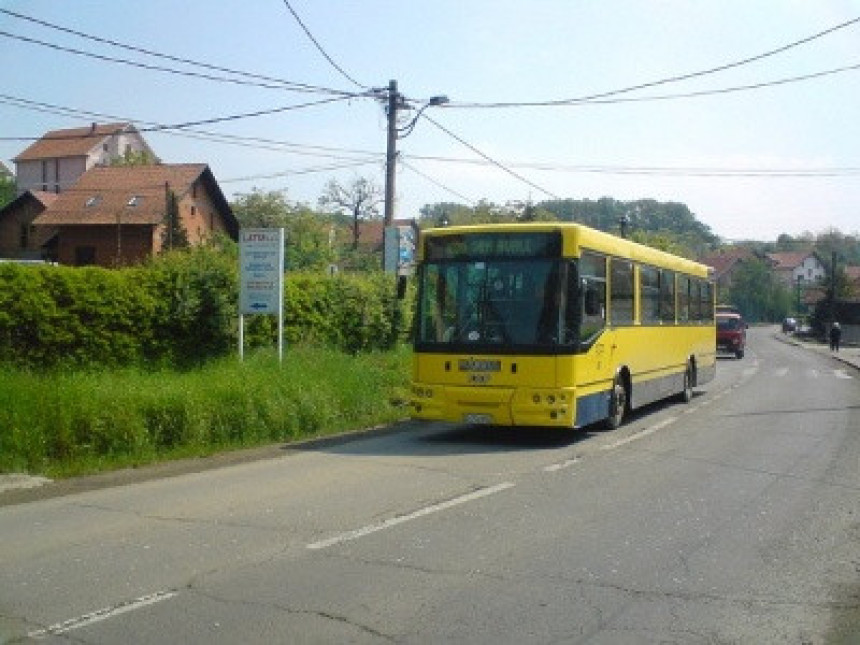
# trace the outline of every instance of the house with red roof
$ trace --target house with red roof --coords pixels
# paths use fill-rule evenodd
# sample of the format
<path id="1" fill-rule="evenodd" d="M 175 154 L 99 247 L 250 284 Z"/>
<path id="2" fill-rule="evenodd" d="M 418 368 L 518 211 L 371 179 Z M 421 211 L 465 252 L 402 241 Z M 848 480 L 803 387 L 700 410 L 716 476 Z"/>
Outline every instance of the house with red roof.
<path id="1" fill-rule="evenodd" d="M 49 131 L 14 158 L 18 195 L 30 190 L 59 193 L 74 184 L 85 172 L 99 165 L 105 165 L 130 153 L 145 153 L 155 159 L 155 155 L 132 123 L 93 124 L 87 127 Z"/>
<path id="2" fill-rule="evenodd" d="M 817 284 L 826 276 L 826 267 L 815 251 L 809 250 L 796 252 L 775 252 L 766 254 L 773 264 L 773 272 L 786 288 L 791 289 L 807 287 Z"/>
<path id="3" fill-rule="evenodd" d="M 62 191 L 46 209 L 33 220 L 35 230 L 51 230 L 55 238 L 53 260 L 62 264 L 78 266 L 91 265 L 115 267 L 138 263 L 179 243 L 177 231 L 181 231 L 182 243 L 198 245 L 221 233 L 238 240 L 238 223 L 209 166 L 202 163 L 192 164 L 157 164 L 142 166 L 96 166 L 86 172 L 68 189 Z"/>

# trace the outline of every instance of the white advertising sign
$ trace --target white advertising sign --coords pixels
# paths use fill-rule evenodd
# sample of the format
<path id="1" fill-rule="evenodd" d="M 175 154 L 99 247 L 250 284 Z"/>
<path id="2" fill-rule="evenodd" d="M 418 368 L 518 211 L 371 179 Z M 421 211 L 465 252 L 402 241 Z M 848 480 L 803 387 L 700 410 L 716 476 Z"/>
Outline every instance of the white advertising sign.
<path id="1" fill-rule="evenodd" d="M 284 252 L 284 229 L 240 229 L 240 314 L 269 314 L 280 315 L 282 309 Z"/>

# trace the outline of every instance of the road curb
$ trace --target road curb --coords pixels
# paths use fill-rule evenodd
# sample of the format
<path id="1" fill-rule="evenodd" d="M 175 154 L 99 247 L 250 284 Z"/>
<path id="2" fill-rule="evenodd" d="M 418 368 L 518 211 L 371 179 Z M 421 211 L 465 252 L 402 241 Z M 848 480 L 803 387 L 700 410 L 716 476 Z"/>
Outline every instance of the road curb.
<path id="1" fill-rule="evenodd" d="M 822 344 L 806 342 L 798 340 L 792 337 L 788 337 L 778 332 L 774 332 L 773 337 L 781 342 L 805 349 L 823 355 L 828 356 L 856 370 L 860 371 L 860 348 L 850 347 L 844 348 L 839 352 L 831 352 L 829 348 Z M 856 357 L 852 354 L 856 352 Z"/>
<path id="2" fill-rule="evenodd" d="M 51 480 L 41 476 L 13 473 L 0 475 L 0 507 L 26 503 L 91 491 L 212 470 L 251 462 L 282 458 L 314 450 L 320 450 L 346 444 L 359 439 L 374 438 L 405 431 L 415 426 L 415 421 L 401 420 L 394 423 L 291 442 L 234 450 L 203 457 L 189 458 L 161 462 L 134 468 L 129 468 L 65 479 Z"/>

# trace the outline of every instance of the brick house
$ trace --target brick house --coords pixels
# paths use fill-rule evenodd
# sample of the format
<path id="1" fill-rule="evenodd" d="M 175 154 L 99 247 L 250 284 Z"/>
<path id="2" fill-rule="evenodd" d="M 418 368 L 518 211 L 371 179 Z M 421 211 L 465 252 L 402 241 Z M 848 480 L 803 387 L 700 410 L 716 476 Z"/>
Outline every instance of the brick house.
<path id="1" fill-rule="evenodd" d="M 137 263 L 160 252 L 171 245 L 171 231 L 176 228 L 167 226 L 171 212 L 190 246 L 203 243 L 219 232 L 237 240 L 239 226 L 210 168 L 205 164 L 157 164 L 146 166 L 95 167 L 87 172 L 69 189 L 62 192 L 32 223 L 37 230 L 52 229 L 56 234 L 55 254 L 51 259 L 65 265 L 94 265 L 113 267 Z"/>
<path id="2" fill-rule="evenodd" d="M 32 225 L 33 220 L 50 206 L 58 198 L 55 193 L 32 190 L 28 190 L 19 196 L 0 210 L 0 258 L 24 260 L 41 260 L 50 254 L 45 251 L 50 245 L 55 231 L 48 226 L 37 231 Z"/>
<path id="3" fill-rule="evenodd" d="M 133 125 L 128 123 L 98 124 L 94 123 L 87 127 L 50 131 L 14 158 L 18 195 L 30 190 L 59 193 L 73 185 L 84 173 L 97 166 L 109 164 L 113 159 L 120 158 L 127 153 L 146 153 L 155 159 L 153 152 Z"/>
<path id="4" fill-rule="evenodd" d="M 713 268 L 718 300 L 724 299 L 731 289 L 735 272 L 747 261 L 760 259 L 755 252 L 746 247 L 738 246 L 721 249 L 717 252 L 702 258 L 701 262 Z"/>

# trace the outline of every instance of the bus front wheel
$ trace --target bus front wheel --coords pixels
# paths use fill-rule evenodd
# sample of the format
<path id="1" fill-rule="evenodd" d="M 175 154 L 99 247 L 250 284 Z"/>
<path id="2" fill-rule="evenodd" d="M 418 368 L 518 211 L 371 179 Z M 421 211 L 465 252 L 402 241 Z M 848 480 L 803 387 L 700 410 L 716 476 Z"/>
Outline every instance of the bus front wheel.
<path id="1" fill-rule="evenodd" d="M 616 377 L 612 390 L 610 394 L 608 416 L 605 422 L 605 426 L 610 430 L 614 430 L 621 426 L 627 409 L 627 391 L 622 380 Z"/>

